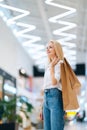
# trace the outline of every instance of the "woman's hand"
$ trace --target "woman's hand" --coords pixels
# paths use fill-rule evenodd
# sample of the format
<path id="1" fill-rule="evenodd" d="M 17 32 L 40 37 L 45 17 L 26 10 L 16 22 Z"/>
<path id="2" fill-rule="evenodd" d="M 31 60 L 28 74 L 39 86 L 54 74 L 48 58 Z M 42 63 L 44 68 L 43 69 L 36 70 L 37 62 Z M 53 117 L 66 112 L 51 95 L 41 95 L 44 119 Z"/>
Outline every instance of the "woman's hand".
<path id="1" fill-rule="evenodd" d="M 58 82 L 56 78 L 55 77 L 55 69 L 54 68 L 57 63 L 58 63 L 59 60 L 56 56 L 52 61 L 50 65 L 50 71 L 51 77 L 52 85 L 56 85 Z"/>
<path id="2" fill-rule="evenodd" d="M 59 60 L 56 56 L 52 61 L 50 65 L 52 66 L 50 67 L 54 67 L 58 62 Z"/>
<path id="3" fill-rule="evenodd" d="M 43 106 L 40 110 L 40 120 L 43 120 Z"/>

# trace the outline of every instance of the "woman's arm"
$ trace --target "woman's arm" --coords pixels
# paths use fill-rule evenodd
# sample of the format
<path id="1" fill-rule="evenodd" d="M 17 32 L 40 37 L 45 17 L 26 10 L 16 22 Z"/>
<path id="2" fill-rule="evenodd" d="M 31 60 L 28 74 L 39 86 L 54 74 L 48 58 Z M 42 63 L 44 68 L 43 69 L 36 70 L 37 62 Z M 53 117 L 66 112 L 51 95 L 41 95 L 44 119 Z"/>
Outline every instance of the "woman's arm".
<path id="1" fill-rule="evenodd" d="M 55 76 L 55 66 L 58 62 L 59 60 L 56 56 L 52 61 L 50 67 L 50 72 L 52 83 L 52 85 L 56 85 L 58 82 L 58 80 Z M 57 72 L 58 74 L 58 71 Z"/>
<path id="2" fill-rule="evenodd" d="M 51 77 L 52 85 L 56 85 L 58 82 L 58 81 L 55 77 L 55 73 L 54 66 L 50 66 L 50 71 Z"/>

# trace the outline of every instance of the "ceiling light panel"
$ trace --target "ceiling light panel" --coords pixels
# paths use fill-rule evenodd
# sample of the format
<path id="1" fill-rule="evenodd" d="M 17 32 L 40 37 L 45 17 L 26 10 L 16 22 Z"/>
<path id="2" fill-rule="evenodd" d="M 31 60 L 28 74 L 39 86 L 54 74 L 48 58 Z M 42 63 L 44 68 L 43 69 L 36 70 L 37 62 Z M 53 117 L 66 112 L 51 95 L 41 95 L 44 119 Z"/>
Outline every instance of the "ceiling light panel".
<path id="1" fill-rule="evenodd" d="M 17 37 L 19 38 L 19 41 L 21 41 L 20 38 L 25 39 L 25 42 L 24 41 L 23 46 L 25 44 L 25 46 L 31 43 L 33 43 L 41 40 L 41 38 L 40 37 L 35 35 L 30 35 L 26 33 L 28 33 L 35 30 L 36 28 L 36 26 L 27 24 L 22 22 L 19 22 L 17 21 L 24 17 L 29 15 L 30 13 L 30 12 L 26 10 L 22 10 L 22 9 L 7 5 L 7 4 L 0 2 L 0 7 L 4 8 L 5 10 L 9 10 L 13 12 L 17 12 L 18 13 L 17 16 L 10 16 L 10 18 L 7 18 L 6 22 L 8 22 L 6 23 L 10 25 L 8 26 L 12 26 L 14 23 L 16 27 L 14 28 L 16 28 L 15 31 L 13 30 L 15 29 L 12 29 L 14 32 L 13 32 L 16 36 Z M 20 27 L 20 31 L 19 29 Z"/>
<path id="2" fill-rule="evenodd" d="M 21 22 L 18 21 L 22 19 L 20 18 L 22 18 L 29 15 L 31 13 L 28 11 L 17 8 L 7 5 L 4 3 L 0 3 L 0 7 L 1 7 L 5 10 L 9 10 L 13 12 L 17 12 L 17 15 L 15 16 L 10 16 L 10 18 L 8 18 L 7 13 L 9 13 L 9 11 L 6 13 L 5 13 L 1 11 L 0 12 L 2 13 L 0 13 L 2 17 L 8 26 L 11 27 L 12 30 L 14 34 L 18 39 L 18 40 L 27 51 L 34 60 L 35 58 L 36 57 L 40 58 L 43 57 L 43 56 L 45 54 L 41 53 L 37 55 L 37 50 L 38 51 L 40 51 L 40 50 L 45 48 L 42 46 L 35 45 L 35 46 L 31 43 L 34 43 L 39 41 L 42 39 L 38 36 L 34 35 L 30 35 L 29 33 L 34 31 L 36 28 L 36 26 L 28 24 Z M 31 47 L 32 45 L 33 47 L 33 49 L 29 50 L 27 48 Z M 33 52 L 36 52 L 34 55 L 33 56 Z M 35 57 L 34 56 L 35 54 Z"/>
<path id="3" fill-rule="evenodd" d="M 11 6 L 1 3 L 0 2 L 0 7 L 13 11 L 15 11 L 19 13 L 21 13 L 21 14 L 16 16 L 9 19 L 8 20 L 7 22 L 10 24 L 16 23 L 15 22 L 15 21 L 30 14 L 30 12 L 28 11 L 17 8 Z"/>
<path id="4" fill-rule="evenodd" d="M 71 42 L 73 39 L 76 39 L 76 35 L 71 33 L 68 33 L 66 32 L 72 29 L 74 29 L 78 26 L 74 23 L 70 22 L 67 21 L 67 19 L 65 20 L 66 17 L 69 16 L 71 16 L 76 13 L 76 9 L 75 8 L 71 8 L 71 7 L 59 4 L 54 1 L 56 0 L 45 0 L 45 3 L 56 8 L 59 8 L 65 11 L 63 12 L 65 13 L 61 13 L 55 16 L 53 16 L 48 19 L 50 23 L 51 22 L 54 23 L 55 25 L 55 23 L 59 25 L 59 24 L 63 26 L 63 27 L 53 30 L 53 34 L 59 36 L 64 37 L 57 40 L 60 41 L 61 44 L 67 47 L 67 52 L 69 48 L 68 49 L 68 45 L 70 47 L 76 47 L 76 44 Z M 72 52 L 70 54 L 69 52 L 69 56 L 71 54 L 72 56 Z M 63 18 L 64 18 L 64 20 L 62 20 Z M 76 51 L 75 48 L 74 51 Z M 73 53 L 76 54 L 76 53 L 77 52 Z"/>

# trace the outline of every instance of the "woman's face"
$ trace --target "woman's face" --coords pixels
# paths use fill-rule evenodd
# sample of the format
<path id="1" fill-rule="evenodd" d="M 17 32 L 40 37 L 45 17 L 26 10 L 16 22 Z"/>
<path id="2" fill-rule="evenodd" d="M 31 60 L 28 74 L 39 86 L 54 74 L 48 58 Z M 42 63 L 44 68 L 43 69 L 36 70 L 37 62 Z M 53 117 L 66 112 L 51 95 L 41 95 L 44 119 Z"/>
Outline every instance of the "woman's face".
<path id="1" fill-rule="evenodd" d="M 51 42 L 49 42 L 46 47 L 47 54 L 49 58 L 55 57 L 56 55 L 54 47 L 54 44 Z"/>

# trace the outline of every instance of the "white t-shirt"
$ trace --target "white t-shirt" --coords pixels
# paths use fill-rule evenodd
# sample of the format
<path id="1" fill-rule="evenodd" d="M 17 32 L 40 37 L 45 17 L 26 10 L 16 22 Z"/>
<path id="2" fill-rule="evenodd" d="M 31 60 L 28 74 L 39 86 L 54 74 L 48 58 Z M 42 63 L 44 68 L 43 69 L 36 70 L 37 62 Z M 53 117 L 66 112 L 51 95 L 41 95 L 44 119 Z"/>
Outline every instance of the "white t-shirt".
<path id="1" fill-rule="evenodd" d="M 58 83 L 56 85 L 52 85 L 51 77 L 50 70 L 50 63 L 45 69 L 44 80 L 43 91 L 44 89 L 57 88 L 62 91 L 62 87 L 60 81 L 60 64 L 63 63 L 63 60 L 60 60 L 55 66 L 54 70 L 55 74 L 55 78 L 57 79 Z"/>

